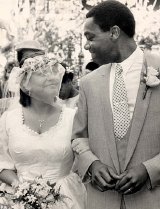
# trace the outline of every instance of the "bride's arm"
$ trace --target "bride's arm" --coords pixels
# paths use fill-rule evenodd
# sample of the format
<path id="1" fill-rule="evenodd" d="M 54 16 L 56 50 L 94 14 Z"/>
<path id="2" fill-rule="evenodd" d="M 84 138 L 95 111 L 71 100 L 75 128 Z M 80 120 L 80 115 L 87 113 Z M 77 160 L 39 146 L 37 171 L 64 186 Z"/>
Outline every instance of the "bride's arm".
<path id="1" fill-rule="evenodd" d="M 87 138 L 77 138 L 73 140 L 72 143 L 72 147 L 73 151 L 77 153 L 77 154 L 81 154 L 85 152 L 90 150 L 89 141 L 89 139 Z"/>
<path id="2" fill-rule="evenodd" d="M 94 162 L 94 161 L 99 160 L 94 154 L 91 150 L 89 144 L 89 139 L 87 138 L 77 138 L 72 141 L 72 148 L 75 153 L 76 153 L 76 157 L 75 170 L 77 169 L 79 175 L 84 183 L 89 183 L 91 180 L 91 176 L 89 170 L 90 165 Z"/>
<path id="3" fill-rule="evenodd" d="M 5 169 L 1 171 L 0 174 L 0 180 L 5 183 L 11 186 L 14 186 L 18 184 L 19 180 L 17 174 L 16 175 L 15 171 L 7 169 Z"/>
<path id="4" fill-rule="evenodd" d="M 9 118 L 8 116 L 8 113 L 7 111 L 1 116 L 0 121 L 0 181 L 1 181 L 9 185 L 12 185 L 18 182 L 18 177 L 15 170 L 15 165 L 11 155 L 10 156 L 9 145 L 9 135 L 7 129 L 8 131 L 7 121 L 11 119 L 9 114 Z M 8 117 L 8 119 L 6 118 Z"/>

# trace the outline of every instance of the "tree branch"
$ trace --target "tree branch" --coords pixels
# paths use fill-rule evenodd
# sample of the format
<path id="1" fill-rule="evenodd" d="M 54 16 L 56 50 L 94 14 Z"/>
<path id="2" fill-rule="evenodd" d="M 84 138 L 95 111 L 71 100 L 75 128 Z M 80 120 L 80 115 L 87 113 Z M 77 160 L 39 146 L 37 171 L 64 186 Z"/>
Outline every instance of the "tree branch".
<path id="1" fill-rule="evenodd" d="M 81 1 L 82 3 L 83 8 L 81 9 L 85 9 L 89 10 L 94 6 L 87 4 L 87 0 L 83 0 Z"/>

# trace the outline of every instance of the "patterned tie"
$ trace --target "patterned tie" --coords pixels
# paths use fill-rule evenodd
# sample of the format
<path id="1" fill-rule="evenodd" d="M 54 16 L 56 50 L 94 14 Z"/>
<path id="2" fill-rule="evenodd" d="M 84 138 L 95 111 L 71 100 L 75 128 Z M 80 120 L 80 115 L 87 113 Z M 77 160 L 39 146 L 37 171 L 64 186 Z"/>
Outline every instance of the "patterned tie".
<path id="1" fill-rule="evenodd" d="M 115 74 L 115 79 L 113 89 L 113 116 L 114 128 L 114 132 L 116 139 L 121 140 L 125 135 L 128 129 L 130 122 L 130 116 L 127 99 L 127 93 L 122 73 L 123 71 L 121 65 L 117 64 Z"/>

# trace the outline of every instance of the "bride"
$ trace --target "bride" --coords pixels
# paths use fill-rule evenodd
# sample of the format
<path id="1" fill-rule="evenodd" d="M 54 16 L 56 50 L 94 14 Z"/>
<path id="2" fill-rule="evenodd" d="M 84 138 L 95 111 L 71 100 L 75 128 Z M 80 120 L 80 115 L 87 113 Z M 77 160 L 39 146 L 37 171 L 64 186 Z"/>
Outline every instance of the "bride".
<path id="1" fill-rule="evenodd" d="M 63 209 L 85 209 L 85 205 L 86 193 L 85 188 L 77 174 L 72 172 L 71 170 L 74 158 L 71 146 L 71 136 L 72 126 L 75 110 L 64 106 L 62 107 L 56 103 L 56 98 L 59 94 L 62 78 L 65 71 L 63 67 L 59 63 L 52 59 L 48 59 L 46 55 L 37 55 L 32 58 L 26 58 L 21 68 L 17 68 L 13 70 L 13 74 L 10 75 L 10 79 L 12 79 L 11 86 L 16 84 L 16 87 L 20 89 L 20 105 L 15 109 L 5 112 L 0 119 L 0 180 L 8 185 L 12 186 L 21 182 L 35 179 L 36 176 L 41 176 L 52 183 L 56 182 L 57 185 L 61 186 L 61 193 L 65 194 L 67 197 L 65 206 L 62 206 Z"/>

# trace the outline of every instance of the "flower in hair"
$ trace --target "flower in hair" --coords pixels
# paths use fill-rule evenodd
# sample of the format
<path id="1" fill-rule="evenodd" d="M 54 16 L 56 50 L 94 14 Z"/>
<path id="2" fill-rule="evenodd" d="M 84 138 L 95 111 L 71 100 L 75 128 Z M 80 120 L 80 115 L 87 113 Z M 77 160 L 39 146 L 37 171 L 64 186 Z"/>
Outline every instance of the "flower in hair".
<path id="1" fill-rule="evenodd" d="M 22 66 L 22 67 L 25 72 L 30 71 L 36 71 L 38 70 L 43 73 L 43 72 L 47 71 L 45 70 L 49 68 L 47 67 L 53 67 L 58 61 L 53 58 L 50 58 L 45 55 L 41 56 L 37 56 L 33 58 L 29 58 L 25 60 Z"/>
<path id="2" fill-rule="evenodd" d="M 41 55 L 31 58 L 27 58 L 24 62 L 21 68 L 19 67 L 14 67 L 10 75 L 8 82 L 8 89 L 13 92 L 18 92 L 20 84 L 23 79 L 26 73 L 29 76 L 31 76 L 32 72 L 34 72 L 38 71 L 42 73 L 43 74 L 47 74 L 47 72 L 52 70 L 54 65 L 59 62 L 54 58 L 50 58 L 46 55 Z"/>

